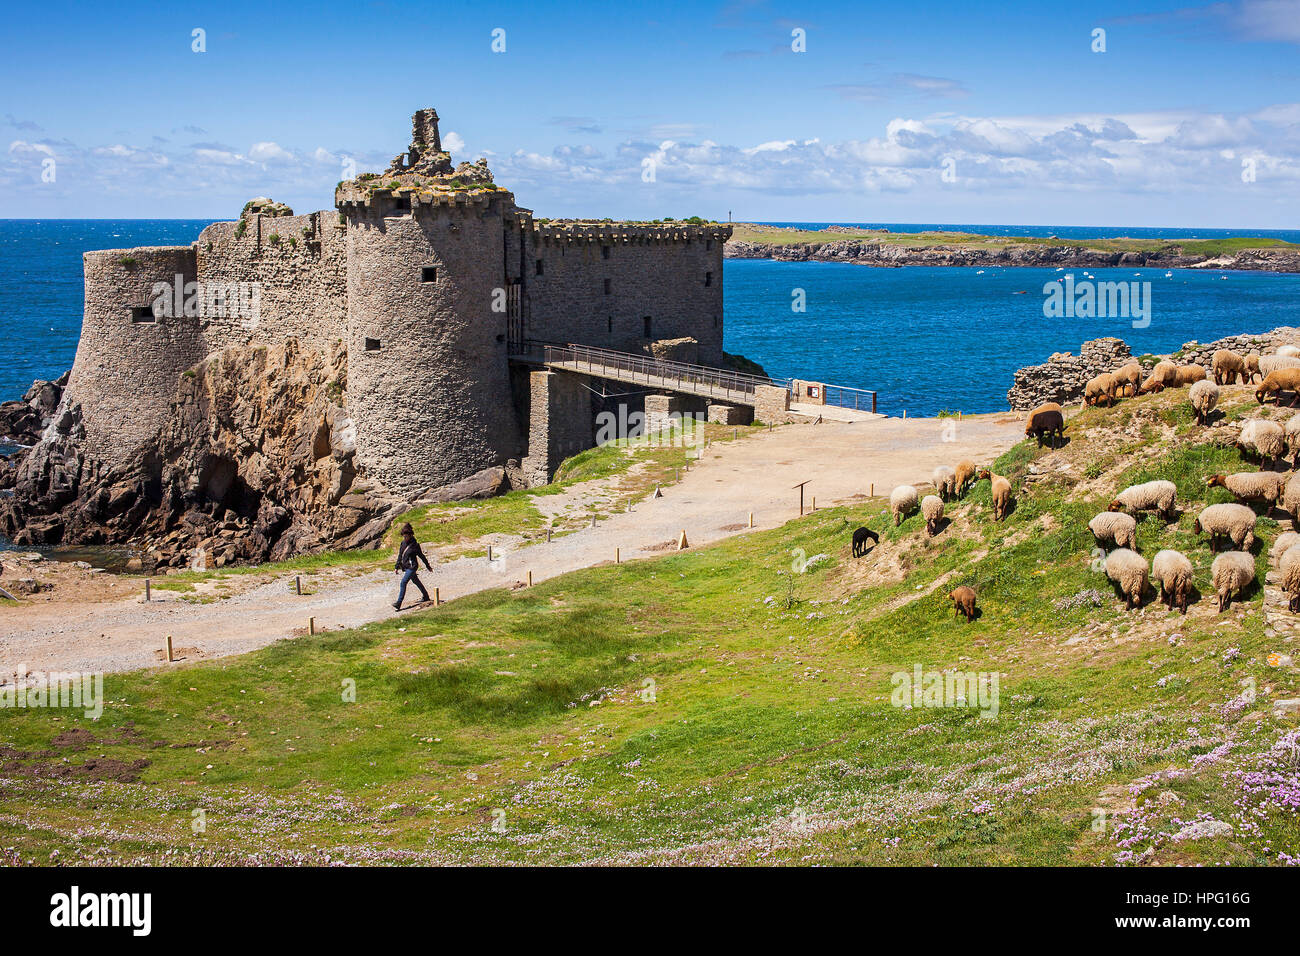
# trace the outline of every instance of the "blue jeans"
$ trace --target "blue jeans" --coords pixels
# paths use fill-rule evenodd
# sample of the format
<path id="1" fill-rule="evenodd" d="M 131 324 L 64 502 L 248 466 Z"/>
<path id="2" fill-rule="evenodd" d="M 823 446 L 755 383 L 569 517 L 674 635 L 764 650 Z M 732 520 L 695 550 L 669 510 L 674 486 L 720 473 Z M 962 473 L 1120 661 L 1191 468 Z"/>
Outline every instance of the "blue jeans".
<path id="1" fill-rule="evenodd" d="M 413 582 L 422 594 L 423 600 L 427 602 L 429 598 L 428 592 L 418 577 L 416 568 L 404 570 L 402 577 L 397 602 L 399 607 L 403 603 L 408 583 Z"/>

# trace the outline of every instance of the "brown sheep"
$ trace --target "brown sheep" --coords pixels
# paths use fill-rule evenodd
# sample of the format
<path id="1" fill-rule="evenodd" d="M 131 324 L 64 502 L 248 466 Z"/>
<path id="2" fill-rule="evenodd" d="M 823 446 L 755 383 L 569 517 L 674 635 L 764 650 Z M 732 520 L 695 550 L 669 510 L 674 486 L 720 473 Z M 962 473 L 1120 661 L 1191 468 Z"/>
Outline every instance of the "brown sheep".
<path id="1" fill-rule="evenodd" d="M 1212 370 L 1215 382 L 1217 385 L 1235 384 L 1239 375 L 1245 384 L 1251 378 L 1246 361 L 1242 356 L 1228 349 L 1220 349 L 1215 351 L 1212 358 Z"/>
<path id="2" fill-rule="evenodd" d="M 962 585 L 953 590 L 948 596 L 954 603 L 955 613 L 959 615 L 964 614 L 968 623 L 974 620 L 976 609 L 976 592 L 968 586 Z"/>
<path id="3" fill-rule="evenodd" d="M 1142 382 L 1142 366 L 1136 362 L 1130 362 L 1111 374 L 1115 378 L 1118 394 L 1122 395 L 1124 389 L 1128 388 L 1129 397 L 1136 395 L 1138 389 Z"/>
<path id="4" fill-rule="evenodd" d="M 972 461 L 963 459 L 957 463 L 955 467 L 956 495 L 959 496 L 963 494 L 967 486 L 975 476 L 976 472 L 976 466 Z"/>
<path id="5" fill-rule="evenodd" d="M 979 479 L 990 479 L 993 504 L 993 512 L 995 521 L 1002 521 L 1008 516 L 1013 499 L 1010 481 L 1005 477 L 994 474 L 986 468 L 979 473 Z"/>
<path id="6" fill-rule="evenodd" d="M 1191 364 L 1178 367 L 1176 374 L 1177 378 L 1177 384 L 1180 386 L 1190 385 L 1198 381 L 1205 380 L 1207 376 L 1204 367 L 1198 364 Z"/>
<path id="7" fill-rule="evenodd" d="M 1281 391 L 1291 392 L 1291 399 L 1288 404 L 1293 407 L 1300 403 L 1300 368 L 1286 368 L 1272 372 L 1264 378 L 1255 392 L 1257 403 L 1264 404 L 1266 398 L 1270 395 L 1276 396 L 1276 404 L 1281 405 Z"/>
<path id="8" fill-rule="evenodd" d="M 1056 438 L 1063 438 L 1064 427 L 1063 414 L 1060 405 L 1054 402 L 1047 402 L 1036 407 L 1028 414 L 1025 432 L 1027 438 L 1035 438 L 1039 447 L 1043 446 L 1043 437 L 1047 436 L 1052 447 L 1056 448 Z"/>
<path id="9" fill-rule="evenodd" d="M 1178 368 L 1174 363 L 1167 361 L 1160 361 L 1153 369 L 1150 375 L 1138 390 L 1138 394 L 1146 394 L 1158 392 L 1165 388 L 1178 387 Z"/>
<path id="10" fill-rule="evenodd" d="M 1102 404 L 1104 399 L 1106 406 L 1114 405 L 1117 384 L 1113 376 L 1109 373 L 1103 373 L 1089 380 L 1085 385 L 1083 395 L 1083 401 L 1085 406 Z"/>

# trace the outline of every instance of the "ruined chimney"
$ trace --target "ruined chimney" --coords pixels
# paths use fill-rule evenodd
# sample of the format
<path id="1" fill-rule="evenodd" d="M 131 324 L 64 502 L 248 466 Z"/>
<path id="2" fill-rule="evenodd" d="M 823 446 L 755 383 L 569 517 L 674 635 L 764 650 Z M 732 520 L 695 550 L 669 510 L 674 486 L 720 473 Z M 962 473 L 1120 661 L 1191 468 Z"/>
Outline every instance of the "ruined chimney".
<path id="1" fill-rule="evenodd" d="M 420 109 L 413 115 L 412 147 L 422 155 L 429 152 L 442 152 L 438 123 L 438 116 L 434 108 Z"/>

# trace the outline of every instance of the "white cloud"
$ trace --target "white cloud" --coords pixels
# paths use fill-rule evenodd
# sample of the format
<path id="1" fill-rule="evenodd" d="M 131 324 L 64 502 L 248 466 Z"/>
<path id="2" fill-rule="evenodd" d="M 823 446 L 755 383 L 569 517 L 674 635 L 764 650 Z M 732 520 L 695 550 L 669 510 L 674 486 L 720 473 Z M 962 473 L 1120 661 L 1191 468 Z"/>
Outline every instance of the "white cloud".
<path id="1" fill-rule="evenodd" d="M 253 144 L 249 150 L 249 159 L 260 162 L 282 162 L 291 161 L 295 158 L 292 153 L 273 142 L 259 142 Z"/>
<path id="2" fill-rule="evenodd" d="M 441 136 L 442 145 L 444 150 L 453 154 L 465 152 L 466 144 L 462 137 L 454 131 L 448 131 L 446 134 Z"/>

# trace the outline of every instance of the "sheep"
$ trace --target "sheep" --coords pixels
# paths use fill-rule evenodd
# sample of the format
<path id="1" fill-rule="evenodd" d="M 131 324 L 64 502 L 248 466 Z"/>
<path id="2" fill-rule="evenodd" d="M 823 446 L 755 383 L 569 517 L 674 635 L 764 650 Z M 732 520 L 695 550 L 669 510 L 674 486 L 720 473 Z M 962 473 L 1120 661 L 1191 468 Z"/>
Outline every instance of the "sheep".
<path id="1" fill-rule="evenodd" d="M 1280 585 L 1283 591 L 1288 594 L 1288 609 L 1294 613 L 1300 610 L 1300 546 L 1294 545 L 1282 552 L 1278 562 Z"/>
<path id="2" fill-rule="evenodd" d="M 1148 588 L 1148 566 L 1146 560 L 1134 551 L 1124 548 L 1113 550 L 1105 560 L 1105 572 L 1110 580 L 1118 585 L 1120 591 L 1126 602 L 1126 610 L 1141 606 L 1142 599 Z"/>
<path id="3" fill-rule="evenodd" d="M 1178 386 L 1190 385 L 1196 382 L 1206 380 L 1206 373 L 1204 367 L 1198 364 L 1191 364 L 1178 367 L 1176 371 L 1176 380 Z"/>
<path id="4" fill-rule="evenodd" d="M 955 488 L 958 495 L 964 494 L 966 488 L 974 477 L 976 472 L 976 466 L 971 460 L 963 459 L 956 464 L 955 469 Z"/>
<path id="5" fill-rule="evenodd" d="M 939 524 L 944 519 L 944 501 L 936 495 L 926 495 L 921 502 L 921 511 L 925 519 L 927 533 L 932 536 L 937 532 Z"/>
<path id="6" fill-rule="evenodd" d="M 1233 596 L 1240 596 L 1255 579 L 1255 564 L 1253 556 L 1243 551 L 1228 551 L 1220 554 L 1214 559 L 1211 569 L 1213 585 L 1218 597 L 1220 614 L 1227 610 Z"/>
<path id="7" fill-rule="evenodd" d="M 1293 547 L 1300 544 L 1300 533 L 1293 531 L 1289 531 L 1279 534 L 1273 543 L 1270 548 L 1270 559 L 1276 562 L 1282 553 Z"/>
<path id="8" fill-rule="evenodd" d="M 948 500 L 956 496 L 956 473 L 952 467 L 944 465 L 939 465 L 933 470 L 932 481 L 941 498 Z"/>
<path id="9" fill-rule="evenodd" d="M 1211 367 L 1214 380 L 1216 385 L 1235 384 L 1238 377 L 1242 378 L 1243 382 L 1248 381 L 1249 377 L 1246 361 L 1242 356 L 1228 349 L 1220 349 L 1215 351 L 1212 357 Z"/>
<path id="10" fill-rule="evenodd" d="M 1275 354 L 1281 357 L 1300 357 L 1300 347 L 1290 344 L 1286 344 L 1277 348 Z"/>
<path id="11" fill-rule="evenodd" d="M 1153 369 L 1150 375 L 1138 390 L 1138 394 L 1145 394 L 1158 392 L 1165 388 L 1176 387 L 1180 384 L 1178 378 L 1178 368 L 1174 363 L 1167 361 L 1160 361 Z"/>
<path id="12" fill-rule="evenodd" d="M 979 472 L 979 479 L 990 479 L 994 518 L 995 522 L 1006 519 L 1014 500 L 1010 481 L 1003 476 L 997 475 L 986 469 Z"/>
<path id="13" fill-rule="evenodd" d="M 1092 532 L 1098 546 L 1102 547 L 1106 541 L 1112 541 L 1116 547 L 1128 548 L 1136 551 L 1136 519 L 1126 513 L 1105 511 L 1095 516 L 1089 523 L 1088 527 Z"/>
<path id="14" fill-rule="evenodd" d="M 1210 414 L 1217 404 L 1220 395 L 1219 386 L 1207 379 L 1203 379 L 1192 384 L 1188 394 L 1189 400 L 1196 414 L 1198 424 L 1208 426 Z"/>
<path id="15" fill-rule="evenodd" d="M 1107 510 L 1114 512 L 1125 510 L 1135 512 L 1147 510 L 1159 511 L 1168 520 L 1172 520 L 1176 515 L 1176 487 L 1173 482 L 1165 480 L 1156 480 L 1132 486 L 1123 490 L 1110 503 Z"/>
<path id="16" fill-rule="evenodd" d="M 890 497 L 890 506 L 896 526 L 900 525 L 902 520 L 918 507 L 919 493 L 915 486 L 909 485 L 899 485 L 892 490 Z"/>
<path id="17" fill-rule="evenodd" d="M 1136 362 L 1131 362 L 1111 373 L 1115 380 L 1117 393 L 1122 394 L 1124 387 L 1129 389 L 1129 396 L 1135 396 L 1142 381 L 1142 366 Z"/>
<path id="18" fill-rule="evenodd" d="M 1114 405 L 1117 382 L 1110 373 L 1102 373 L 1090 379 L 1085 385 L 1083 395 L 1084 406 L 1101 405 L 1104 398 L 1106 406 Z"/>
<path id="19" fill-rule="evenodd" d="M 1159 597 L 1173 610 L 1176 606 L 1182 614 L 1186 614 L 1188 598 L 1192 587 L 1193 567 L 1189 559 L 1179 551 L 1164 548 L 1155 555 L 1152 565 L 1152 576 L 1159 584 Z"/>
<path id="20" fill-rule="evenodd" d="M 1245 361 L 1247 370 L 1246 383 L 1253 383 L 1256 376 L 1263 377 L 1260 372 L 1260 354 L 1253 352 L 1245 356 Z"/>
<path id="21" fill-rule="evenodd" d="M 1263 379 L 1272 373 L 1284 369 L 1300 367 L 1300 358 L 1277 355 L 1272 355 L 1260 358 L 1258 371 Z"/>
<path id="22" fill-rule="evenodd" d="M 1293 520 L 1300 520 L 1300 472 L 1289 479 L 1284 489 L 1282 503 L 1282 508 L 1293 516 Z"/>
<path id="23" fill-rule="evenodd" d="M 1286 452 L 1285 430 L 1277 423 L 1261 419 L 1251 419 L 1244 424 L 1239 435 L 1237 443 L 1242 449 L 1252 451 L 1261 459 L 1276 463 Z"/>
<path id="24" fill-rule="evenodd" d="M 1246 472 L 1227 475 L 1215 474 L 1206 479 L 1207 487 L 1224 487 L 1240 502 L 1261 502 L 1270 507 L 1282 497 L 1287 478 L 1286 473 L 1262 472 Z"/>
<path id="25" fill-rule="evenodd" d="M 1255 392 L 1255 398 L 1259 404 L 1264 404 L 1266 398 L 1271 395 L 1275 396 L 1276 404 L 1281 405 L 1281 392 L 1286 391 L 1291 393 L 1291 399 L 1289 405 L 1293 407 L 1300 402 L 1300 366 L 1278 370 L 1270 373 L 1265 377 Z"/>
<path id="26" fill-rule="evenodd" d="M 962 585 L 953 590 L 948 596 L 954 603 L 955 613 L 959 615 L 964 614 L 968 624 L 975 618 L 977 594 L 970 586 Z"/>
<path id="27" fill-rule="evenodd" d="M 1223 537 L 1229 538 L 1238 550 L 1250 551 L 1254 543 L 1254 530 L 1257 518 L 1255 512 L 1247 506 L 1234 503 L 1221 503 L 1208 506 L 1201 511 L 1194 523 L 1193 529 L 1196 534 L 1209 533 L 1212 554 L 1217 551 L 1218 540 Z"/>
<path id="28" fill-rule="evenodd" d="M 879 543 L 879 535 L 864 526 L 858 528 L 853 532 L 852 539 L 852 556 L 855 558 L 865 555 L 868 551 L 867 542 L 871 541 L 873 546 Z"/>
<path id="29" fill-rule="evenodd" d="M 1025 430 L 1026 438 L 1035 438 L 1039 447 L 1042 447 L 1044 435 L 1048 437 L 1054 449 L 1057 438 L 1063 438 L 1064 426 L 1063 414 L 1060 405 L 1054 402 L 1048 402 L 1035 407 L 1028 415 Z M 1110 397 L 1113 402 L 1113 388 Z"/>
<path id="30" fill-rule="evenodd" d="M 1293 457 L 1293 467 L 1300 466 L 1300 412 L 1290 417 L 1284 425 L 1284 440 L 1288 451 Z"/>

